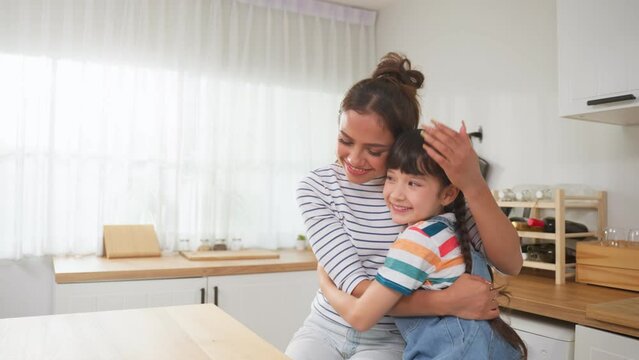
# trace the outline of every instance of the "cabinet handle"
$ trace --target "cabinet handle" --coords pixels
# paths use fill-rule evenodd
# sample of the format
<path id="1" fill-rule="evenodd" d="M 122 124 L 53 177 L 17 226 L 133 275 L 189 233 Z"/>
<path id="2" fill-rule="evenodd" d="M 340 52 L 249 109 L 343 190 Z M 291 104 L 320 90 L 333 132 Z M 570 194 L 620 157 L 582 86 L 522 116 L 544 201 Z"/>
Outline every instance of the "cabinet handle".
<path id="1" fill-rule="evenodd" d="M 213 294 L 214 296 L 214 300 L 213 298 L 214 305 L 218 306 L 218 286 L 214 286 L 213 289 L 214 294 Z"/>
<path id="2" fill-rule="evenodd" d="M 200 290 L 201 300 L 201 304 L 205 304 L 205 288 L 201 288 Z"/>
<path id="3" fill-rule="evenodd" d="M 632 94 L 629 94 L 625 95 L 611 97 L 598 99 L 591 100 L 588 100 L 587 103 L 588 106 L 595 105 L 617 102 L 630 100 L 634 100 L 637 98 Z"/>

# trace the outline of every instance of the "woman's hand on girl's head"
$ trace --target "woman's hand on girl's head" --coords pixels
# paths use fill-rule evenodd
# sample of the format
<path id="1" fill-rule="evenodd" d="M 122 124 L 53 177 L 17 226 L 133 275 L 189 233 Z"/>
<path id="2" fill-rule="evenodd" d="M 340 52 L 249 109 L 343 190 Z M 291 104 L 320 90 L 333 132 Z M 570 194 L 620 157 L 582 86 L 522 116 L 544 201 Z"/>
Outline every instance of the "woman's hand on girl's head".
<path id="1" fill-rule="evenodd" d="M 472 192 L 475 187 L 480 186 L 486 186 L 480 171 L 478 157 L 473 148 L 470 140 L 467 134 L 465 125 L 463 122 L 459 132 L 453 130 L 445 125 L 431 119 L 432 126 L 422 125 L 422 135 L 425 141 L 424 149 L 442 168 L 453 184 L 466 194 Z"/>
<path id="2" fill-rule="evenodd" d="M 479 320 L 484 320 L 496 318 L 499 314 L 499 308 L 496 299 L 498 291 L 492 288 L 492 284 L 480 276 L 467 274 L 462 274 L 446 291 L 451 303 L 451 315 L 466 319 Z"/>

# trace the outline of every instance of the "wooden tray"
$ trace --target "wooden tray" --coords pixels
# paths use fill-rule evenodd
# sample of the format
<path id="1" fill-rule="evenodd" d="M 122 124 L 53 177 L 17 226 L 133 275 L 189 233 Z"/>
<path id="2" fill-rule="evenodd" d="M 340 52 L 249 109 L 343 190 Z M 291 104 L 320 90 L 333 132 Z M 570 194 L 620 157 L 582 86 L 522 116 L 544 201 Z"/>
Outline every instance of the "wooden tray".
<path id="1" fill-rule="evenodd" d="M 199 251 L 179 252 L 189 260 L 196 261 L 225 260 L 261 259 L 278 259 L 280 256 L 277 252 L 265 250 L 240 250 L 236 251 L 224 250 L 218 251 Z"/>

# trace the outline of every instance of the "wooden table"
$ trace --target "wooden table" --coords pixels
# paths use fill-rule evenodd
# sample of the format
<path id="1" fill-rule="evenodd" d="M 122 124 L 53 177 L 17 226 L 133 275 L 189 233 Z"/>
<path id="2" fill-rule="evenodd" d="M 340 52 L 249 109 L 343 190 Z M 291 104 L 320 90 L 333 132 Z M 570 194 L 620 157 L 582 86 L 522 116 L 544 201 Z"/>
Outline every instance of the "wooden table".
<path id="1" fill-rule="evenodd" d="M 226 360 L 255 359 L 289 359 L 285 355 L 218 308 L 211 304 L 170 307 L 31 317 L 4 319 L 0 320 L 0 359 L 186 359 L 222 359 Z"/>
<path id="2" fill-rule="evenodd" d="M 634 337 L 639 337 L 639 322 L 633 321 L 616 322 L 612 316 L 607 318 L 598 315 L 593 310 L 600 310 L 603 305 L 610 303 L 615 306 L 615 310 L 625 312 L 630 316 L 637 316 L 636 302 L 630 300 L 639 298 L 639 293 L 635 292 L 579 283 L 568 281 L 562 285 L 557 285 L 552 278 L 546 277 L 539 274 L 523 273 L 516 277 L 496 276 L 495 282 L 500 285 L 507 284 L 506 290 L 511 294 L 510 302 L 500 298 L 500 305 L 503 307 L 583 325 Z M 619 306 L 628 306 L 625 310 Z M 623 300 L 627 302 L 618 303 Z M 590 308 L 592 315 L 588 312 Z M 609 321 L 600 321 L 604 319 Z"/>

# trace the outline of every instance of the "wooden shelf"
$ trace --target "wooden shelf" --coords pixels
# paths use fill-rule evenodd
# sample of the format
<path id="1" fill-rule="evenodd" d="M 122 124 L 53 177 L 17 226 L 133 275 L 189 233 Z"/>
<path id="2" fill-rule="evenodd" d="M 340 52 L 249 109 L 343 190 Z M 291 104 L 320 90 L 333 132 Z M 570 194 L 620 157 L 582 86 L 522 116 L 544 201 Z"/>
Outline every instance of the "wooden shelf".
<path id="1" fill-rule="evenodd" d="M 538 217 L 540 209 L 554 210 L 555 222 L 555 233 L 551 233 L 528 231 L 518 231 L 519 236 L 522 238 L 540 239 L 554 241 L 555 245 L 555 263 L 547 263 L 532 261 L 524 261 L 523 266 L 531 268 L 549 270 L 555 272 L 555 284 L 564 284 L 566 277 L 575 277 L 574 270 L 570 272 L 566 271 L 568 269 L 575 269 L 575 264 L 565 264 L 566 243 L 566 239 L 575 238 L 595 237 L 601 239 L 603 227 L 605 228 L 607 220 L 607 196 L 606 192 L 602 191 L 593 196 L 567 196 L 563 189 L 556 189 L 552 200 L 530 201 L 497 201 L 498 206 L 502 207 L 517 208 L 531 208 L 531 217 Z M 598 212 L 598 227 L 597 231 L 565 234 L 565 212 L 567 208 L 578 208 L 593 209 Z"/>
<path id="2" fill-rule="evenodd" d="M 548 263 L 536 261 L 532 261 L 524 260 L 523 265 L 524 266 L 526 267 L 540 269 L 556 271 L 556 264 L 554 263 Z"/>
<path id="3" fill-rule="evenodd" d="M 524 260 L 523 265 L 524 266 L 530 268 L 549 270 L 555 271 L 557 267 L 557 264 L 538 261 Z M 566 263 L 564 268 L 570 268 L 574 269 L 577 265 L 574 263 Z M 567 276 L 571 276 L 568 273 Z M 574 274 L 571 275 L 574 276 Z"/>
<path id="4" fill-rule="evenodd" d="M 548 209 L 554 209 L 557 204 L 553 201 L 544 200 L 546 201 L 497 201 L 498 206 L 503 207 L 531 208 Z M 597 208 L 599 205 L 599 199 L 592 197 L 565 196 L 564 200 L 566 208 Z"/>
<path id="5" fill-rule="evenodd" d="M 530 238 L 550 240 L 556 240 L 556 234 L 554 233 L 537 232 L 531 231 L 518 231 L 519 236 L 523 238 Z M 566 233 L 563 238 L 578 238 L 593 237 L 597 237 L 597 232 L 584 232 L 582 233 Z"/>

